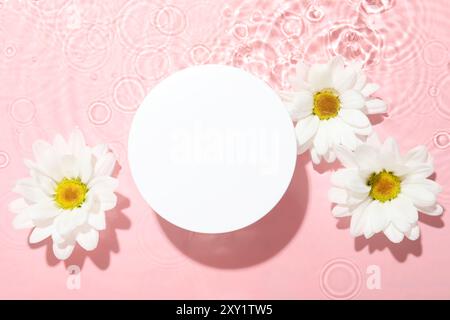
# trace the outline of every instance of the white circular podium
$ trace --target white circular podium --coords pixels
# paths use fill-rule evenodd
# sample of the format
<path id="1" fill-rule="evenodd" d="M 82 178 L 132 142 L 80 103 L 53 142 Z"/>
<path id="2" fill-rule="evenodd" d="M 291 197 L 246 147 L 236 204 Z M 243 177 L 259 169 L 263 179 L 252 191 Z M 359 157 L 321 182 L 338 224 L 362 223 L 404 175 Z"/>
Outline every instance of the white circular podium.
<path id="1" fill-rule="evenodd" d="M 128 157 L 133 178 L 141 194 L 155 212 L 174 225 L 196 232 L 209 233 L 221 233 L 233 231 L 248 226 L 263 217 L 279 202 L 289 185 L 295 168 L 297 148 L 293 124 L 279 97 L 266 83 L 241 69 L 220 65 L 205 65 L 192 67 L 174 73 L 152 89 L 136 112 L 129 134 Z"/>

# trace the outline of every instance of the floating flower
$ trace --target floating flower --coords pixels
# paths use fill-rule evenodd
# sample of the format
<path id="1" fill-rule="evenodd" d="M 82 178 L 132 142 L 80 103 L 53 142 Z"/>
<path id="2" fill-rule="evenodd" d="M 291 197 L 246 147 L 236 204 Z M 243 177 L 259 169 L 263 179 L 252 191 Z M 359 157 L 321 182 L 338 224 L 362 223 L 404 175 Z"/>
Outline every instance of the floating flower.
<path id="1" fill-rule="evenodd" d="M 381 144 L 376 136 L 372 134 L 366 142 L 357 147 L 354 152 L 342 146 L 337 148 L 337 156 L 345 168 L 335 171 L 331 178 L 333 186 L 330 190 L 329 195 L 330 200 L 337 205 L 331 210 L 335 217 L 351 216 L 350 232 L 354 237 L 364 235 L 367 239 L 380 232 L 384 232 L 388 239 L 395 243 L 401 242 L 405 236 L 411 240 L 419 239 L 420 231 L 418 224 L 418 212 L 433 216 L 442 215 L 443 208 L 437 204 L 437 196 L 441 189 L 440 185 L 427 178 L 434 173 L 433 161 L 425 146 L 418 146 L 404 155 L 400 154 L 397 144 L 391 137 Z"/>
<path id="2" fill-rule="evenodd" d="M 10 203 L 10 210 L 16 214 L 13 224 L 16 229 L 33 228 L 29 238 L 31 244 L 40 242 L 49 237 L 53 239 L 53 251 L 56 257 L 61 260 L 67 259 L 72 253 L 76 243 L 86 250 L 90 251 L 96 248 L 99 240 L 99 231 L 106 229 L 105 212 L 116 206 L 116 196 L 114 192 L 118 184 L 117 179 L 111 177 L 116 161 L 115 157 L 108 149 L 106 145 L 98 145 L 91 148 L 86 145 L 83 135 L 79 130 L 75 130 L 67 141 L 60 135 L 56 136 L 52 144 L 39 140 L 33 144 L 34 162 L 26 159 L 25 164 L 29 169 L 30 177 L 19 180 L 13 190 L 22 196 Z"/>
<path id="3" fill-rule="evenodd" d="M 296 124 L 295 128 L 297 136 L 299 155 L 310 149 L 311 160 L 316 164 L 320 163 L 322 158 L 329 162 L 334 162 L 336 158 L 335 147 L 341 145 L 345 146 L 353 150 L 367 138 L 372 132 L 372 127 L 367 115 L 387 112 L 384 100 L 369 97 L 378 90 L 379 86 L 373 83 L 367 83 L 367 79 L 361 69 L 362 65 L 357 63 L 345 66 L 342 57 L 336 57 L 325 64 L 314 64 L 309 67 L 301 63 L 297 64 L 296 76 L 292 83 L 293 92 L 281 92 L 280 95 L 285 102 L 293 120 Z"/>

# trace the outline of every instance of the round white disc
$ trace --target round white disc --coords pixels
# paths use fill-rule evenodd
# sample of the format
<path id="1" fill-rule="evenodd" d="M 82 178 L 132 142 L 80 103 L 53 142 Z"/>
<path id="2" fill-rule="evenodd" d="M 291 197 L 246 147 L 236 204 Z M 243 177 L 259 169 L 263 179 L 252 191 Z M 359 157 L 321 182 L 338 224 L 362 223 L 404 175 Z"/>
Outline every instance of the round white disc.
<path id="1" fill-rule="evenodd" d="M 236 230 L 252 224 L 268 213 L 280 200 L 290 183 L 296 163 L 297 147 L 293 124 L 282 102 L 275 92 L 263 81 L 240 69 L 218 65 L 206 65 L 192 67 L 176 72 L 154 87 L 144 100 L 136 113 L 130 130 L 128 150 L 129 162 L 132 174 L 139 191 L 154 211 L 171 223 L 188 230 L 206 233 L 221 233 Z"/>

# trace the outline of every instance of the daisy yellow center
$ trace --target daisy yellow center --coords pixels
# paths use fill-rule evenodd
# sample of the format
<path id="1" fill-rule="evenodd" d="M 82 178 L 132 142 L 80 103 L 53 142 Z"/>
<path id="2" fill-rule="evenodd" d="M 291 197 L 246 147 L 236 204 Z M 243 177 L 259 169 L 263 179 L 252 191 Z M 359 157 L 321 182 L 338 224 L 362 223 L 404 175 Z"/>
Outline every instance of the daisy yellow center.
<path id="1" fill-rule="evenodd" d="M 400 178 L 395 175 L 391 172 L 384 170 L 378 173 L 373 173 L 369 178 L 367 183 L 371 188 L 369 195 L 374 199 L 384 203 L 384 202 L 392 200 L 396 198 L 399 194 L 401 190 L 401 182 Z"/>
<path id="2" fill-rule="evenodd" d="M 82 182 L 79 178 L 71 178 L 73 179 L 64 178 L 56 185 L 54 199 L 56 203 L 60 208 L 65 209 L 73 209 L 79 207 L 84 203 L 88 189 L 87 185 Z"/>
<path id="3" fill-rule="evenodd" d="M 321 120 L 328 120 L 337 116 L 341 107 L 340 101 L 339 97 L 334 90 L 330 89 L 325 89 L 315 93 L 313 99 L 313 113 Z"/>

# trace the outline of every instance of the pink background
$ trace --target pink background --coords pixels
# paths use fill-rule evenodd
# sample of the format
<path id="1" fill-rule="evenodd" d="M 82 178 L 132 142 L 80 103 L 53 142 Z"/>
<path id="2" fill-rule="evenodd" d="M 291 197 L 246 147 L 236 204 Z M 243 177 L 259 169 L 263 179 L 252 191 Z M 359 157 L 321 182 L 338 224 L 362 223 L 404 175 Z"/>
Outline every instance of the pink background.
<path id="1" fill-rule="evenodd" d="M 391 245 L 382 236 L 367 240 L 350 238 L 347 221 L 337 221 L 330 215 L 330 205 L 326 196 L 331 166 L 313 168 L 307 156 L 299 157 L 296 173 L 288 192 L 276 208 L 261 221 L 241 231 L 222 235 L 206 235 L 183 231 L 158 218 L 140 196 L 131 178 L 127 161 L 127 135 L 134 112 L 145 95 L 160 80 L 174 71 L 193 64 L 220 63 L 242 67 L 266 80 L 275 88 L 288 89 L 287 78 L 297 60 L 324 60 L 335 54 L 343 54 L 347 61 L 357 59 L 365 61 L 365 70 L 372 80 L 382 85 L 379 95 L 389 103 L 389 115 L 372 119 L 382 137 L 394 135 L 405 150 L 417 144 L 426 144 L 435 158 L 437 179 L 444 187 L 439 202 L 446 208 L 450 203 L 450 75 L 449 70 L 450 8 L 447 0 L 343 0 L 229 1 L 221 0 L 133 1 L 29 0 L 0 0 L 0 298 L 319 298 L 450 298 L 450 234 L 447 229 L 448 215 L 438 218 L 421 217 L 422 237 L 417 241 Z M 51 139 L 58 132 L 67 135 L 75 125 L 81 128 L 91 145 L 107 141 L 120 160 L 118 208 L 108 214 L 107 231 L 102 232 L 98 250 L 87 254 L 78 247 L 70 261 L 60 262 L 53 257 L 48 242 L 31 247 L 26 243 L 29 231 L 14 231 L 11 225 L 13 215 L 7 211 L 7 204 L 17 196 L 10 191 L 16 179 L 27 175 L 22 159 L 31 156 L 30 146 L 38 138 Z M 80 289 L 70 290 L 68 265 L 80 265 Z M 368 267 L 380 271 L 381 289 L 372 290 L 366 284 Z"/>

